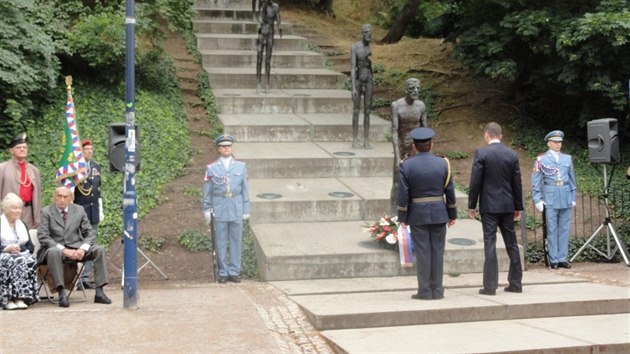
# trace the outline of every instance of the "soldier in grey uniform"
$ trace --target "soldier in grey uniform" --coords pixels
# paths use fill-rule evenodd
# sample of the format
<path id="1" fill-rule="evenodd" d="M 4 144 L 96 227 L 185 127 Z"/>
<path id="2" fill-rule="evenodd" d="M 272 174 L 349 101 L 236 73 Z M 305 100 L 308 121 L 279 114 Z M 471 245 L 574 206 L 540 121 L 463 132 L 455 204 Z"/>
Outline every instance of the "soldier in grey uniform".
<path id="1" fill-rule="evenodd" d="M 247 167 L 245 163 L 234 159 L 232 153 L 232 145 L 235 140 L 231 135 L 221 135 L 214 140 L 220 154 L 219 159 L 209 164 L 205 173 L 204 182 L 203 214 L 208 223 L 215 217 L 215 231 L 219 269 L 218 273 L 219 277 L 218 282 L 223 283 L 229 281 L 237 283 L 241 281 L 240 277 L 241 265 L 241 251 L 243 231 L 243 221 L 249 218 L 249 206 Z M 229 265 L 227 260 L 228 245 L 229 247 Z"/>
<path id="2" fill-rule="evenodd" d="M 411 295 L 412 299 L 435 300 L 444 298 L 444 289 L 442 284 L 443 274 L 443 261 L 446 233 L 446 225 L 450 226 L 454 225 L 457 215 L 455 193 L 449 161 L 445 158 L 435 156 L 431 151 L 433 144 L 431 140 L 436 133 L 430 128 L 423 127 L 412 130 L 410 134 L 417 155 L 402 162 L 400 170 L 398 205 L 398 219 L 404 227 L 410 226 L 410 230 L 416 260 L 418 284 L 419 288 L 417 294 Z"/>
<path id="3" fill-rule="evenodd" d="M 567 262 L 569 235 L 572 217 L 572 209 L 576 203 L 576 194 L 577 188 L 571 156 L 560 152 L 564 135 L 561 130 L 555 130 L 546 135 L 545 140 L 549 148 L 547 152 L 538 156 L 534 166 L 531 178 L 532 192 L 532 197 L 537 209 L 545 212 L 547 230 L 549 263 L 552 269 L 563 268 L 568 268 L 572 266 Z"/>

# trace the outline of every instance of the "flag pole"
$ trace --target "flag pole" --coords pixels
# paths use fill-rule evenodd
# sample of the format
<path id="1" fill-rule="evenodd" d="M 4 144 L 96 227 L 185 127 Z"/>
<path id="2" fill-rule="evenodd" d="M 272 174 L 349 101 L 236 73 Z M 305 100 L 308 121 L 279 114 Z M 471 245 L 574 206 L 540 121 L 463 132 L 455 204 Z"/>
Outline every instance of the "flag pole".
<path id="1" fill-rule="evenodd" d="M 124 249 L 124 276 L 123 280 L 124 290 L 124 309 L 137 309 L 137 195 L 135 187 L 136 150 L 135 125 L 135 58 L 135 30 L 134 0 L 126 0 L 126 15 L 125 19 L 126 35 L 126 70 L 125 74 L 126 90 L 125 98 L 126 138 L 126 162 L 125 166 L 123 211 L 124 215 L 123 239 Z"/>

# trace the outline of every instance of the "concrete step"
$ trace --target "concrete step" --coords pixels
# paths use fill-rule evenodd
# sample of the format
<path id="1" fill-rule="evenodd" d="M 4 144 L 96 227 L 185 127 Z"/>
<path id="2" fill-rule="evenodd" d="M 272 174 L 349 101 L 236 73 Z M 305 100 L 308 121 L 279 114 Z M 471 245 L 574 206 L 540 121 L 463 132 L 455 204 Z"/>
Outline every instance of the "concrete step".
<path id="1" fill-rule="evenodd" d="M 496 321 L 487 321 L 425 325 L 324 331 L 320 333 L 329 340 L 337 353 L 489 353 L 554 354 L 579 353 L 630 353 L 630 341 L 628 333 L 628 325 L 630 321 L 630 313 L 621 314 L 538 318 Z"/>
<path id="2" fill-rule="evenodd" d="M 346 76 L 336 72 L 324 68 L 314 69 L 270 68 L 270 83 L 272 89 L 342 89 Z M 213 88 L 219 89 L 224 88 L 248 88 L 255 87 L 256 83 L 256 68 L 209 67 L 203 68 L 208 72 L 210 81 Z M 262 68 L 261 80 L 265 81 L 265 69 Z"/>
<path id="3" fill-rule="evenodd" d="M 389 208 L 388 198 L 391 187 L 391 177 L 362 177 L 358 178 L 264 178 L 250 179 L 250 198 L 252 223 L 275 223 L 318 222 L 376 220 Z"/>
<path id="4" fill-rule="evenodd" d="M 238 8 L 251 9 L 251 0 L 194 0 L 193 5 L 196 7 L 232 8 Z"/>
<path id="5" fill-rule="evenodd" d="M 333 293 L 312 295 L 291 296 L 291 299 L 300 305 L 316 328 L 320 330 L 419 325 L 443 323 L 508 320 L 531 318 L 613 314 L 630 312 L 629 288 L 584 282 L 566 282 L 539 284 L 530 284 L 528 280 L 529 273 L 525 272 L 523 281 L 525 285 L 522 294 L 507 293 L 500 289 L 495 297 L 478 294 L 482 278 L 482 274 L 476 274 L 477 283 L 473 286 L 459 287 L 445 286 L 445 299 L 438 301 L 417 301 L 410 299 L 410 295 L 416 292 L 417 287 L 403 290 L 389 290 L 383 286 L 376 289 L 379 291 Z M 538 277 L 546 275 L 538 273 Z M 446 275 L 445 282 L 450 279 Z M 506 279 L 506 274 L 501 279 Z"/>
<path id="6" fill-rule="evenodd" d="M 254 86 L 250 89 L 217 89 L 213 90 L 218 105 L 222 113 L 226 114 L 245 113 L 257 114 L 262 113 L 293 113 L 297 114 L 304 113 L 343 113 L 352 115 L 353 105 L 350 91 L 342 90 L 304 89 L 273 89 L 266 93 L 257 93 Z"/>
<path id="7" fill-rule="evenodd" d="M 226 34 L 204 33 L 196 33 L 198 48 L 200 51 L 209 50 L 255 50 L 256 46 L 257 36 L 245 34 Z M 277 33 L 274 37 L 274 44 L 273 51 L 303 51 L 307 50 L 307 42 L 304 37 L 289 35 L 284 35 L 281 39 Z"/>
<path id="8" fill-rule="evenodd" d="M 286 199 L 291 199 L 284 205 L 274 204 L 270 201 L 252 202 L 252 209 L 256 208 L 257 212 L 268 211 L 267 216 L 271 218 L 275 214 L 292 214 L 296 218 L 283 223 L 274 220 L 269 223 L 257 223 L 252 221 L 252 229 L 256 236 L 256 246 L 261 277 L 267 281 L 324 279 L 370 277 L 386 277 L 415 274 L 415 267 L 404 268 L 400 266 L 398 252 L 381 248 L 364 230 L 364 226 L 384 213 L 382 208 L 377 217 L 362 219 L 358 216 L 362 212 L 360 202 L 356 200 L 361 194 L 336 203 L 345 203 L 348 209 L 357 215 L 355 221 L 342 221 L 339 214 L 321 204 L 319 210 L 315 210 L 295 201 L 297 193 L 293 193 Z M 444 259 L 444 274 L 477 273 L 482 272 L 484 259 L 482 231 L 480 222 L 468 219 L 461 219 L 447 231 Z M 301 217 L 310 213 L 322 213 L 321 222 L 299 222 Z M 505 252 L 497 252 L 500 271 L 507 271 L 509 263 Z M 497 245 L 498 250 L 504 249 L 503 241 L 498 236 Z M 379 190 L 378 185 L 374 183 L 372 191 Z M 366 182 L 364 195 L 369 195 Z M 366 198 L 364 204 L 378 197 L 372 199 Z"/>
<path id="9" fill-rule="evenodd" d="M 205 67 L 241 67 L 256 68 L 257 52 L 254 50 L 206 50 L 201 52 L 202 58 L 202 65 Z M 308 51 L 275 51 L 272 56 L 271 68 L 323 68 L 325 64 L 325 57 L 319 53 Z"/>
<path id="10" fill-rule="evenodd" d="M 228 20 L 206 19 L 197 19 L 193 21 L 193 31 L 200 33 L 220 33 L 243 34 L 256 34 L 260 25 L 256 20 Z"/>
<path id="11" fill-rule="evenodd" d="M 233 20 L 256 21 L 256 15 L 251 11 L 251 7 L 248 9 L 244 7 L 206 6 L 198 6 L 193 8 L 196 14 L 193 20 L 213 20 L 217 21 L 224 20 L 228 21 Z"/>
<path id="12" fill-rule="evenodd" d="M 297 178 L 340 177 L 380 177 L 392 175 L 393 155 L 391 143 L 383 142 L 371 142 L 372 149 L 351 149 L 352 142 L 285 142 L 279 143 L 253 142 L 240 144 L 233 150 L 238 158 L 247 161 L 250 178 Z"/>
<path id="13" fill-rule="evenodd" d="M 239 141 L 252 142 L 303 142 L 307 141 L 324 142 L 340 142 L 352 140 L 352 114 L 308 114 L 220 114 L 219 118 L 223 124 L 226 133 L 239 137 Z M 373 114 L 370 119 L 370 142 L 385 142 L 392 123 Z M 363 132 L 362 118 L 359 125 L 360 136 Z"/>

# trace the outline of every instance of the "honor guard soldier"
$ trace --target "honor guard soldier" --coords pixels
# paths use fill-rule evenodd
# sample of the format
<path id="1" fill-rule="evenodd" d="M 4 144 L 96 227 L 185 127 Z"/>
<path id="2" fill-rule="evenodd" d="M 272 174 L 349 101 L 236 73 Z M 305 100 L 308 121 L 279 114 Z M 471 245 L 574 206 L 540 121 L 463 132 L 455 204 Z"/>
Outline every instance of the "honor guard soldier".
<path id="1" fill-rule="evenodd" d="M 410 133 L 417 154 L 401 163 L 400 168 L 398 206 L 398 220 L 404 228 L 409 225 L 416 261 L 418 284 L 418 293 L 411 295 L 412 299 L 431 300 L 437 300 L 444 298 L 443 277 L 443 261 L 446 233 L 446 225 L 450 226 L 454 225 L 457 215 L 455 193 L 449 160 L 435 156 L 431 151 L 433 144 L 431 140 L 435 134 L 431 128 L 414 128 Z"/>
<path id="2" fill-rule="evenodd" d="M 243 220 L 249 219 L 249 211 L 248 180 L 247 167 L 244 162 L 235 160 L 232 154 L 232 148 L 235 138 L 229 135 L 221 135 L 214 140 L 219 153 L 219 159 L 209 164 L 205 173 L 204 182 L 203 214 L 209 224 L 214 217 L 216 243 L 217 249 L 219 283 L 233 282 L 237 283 L 241 281 L 240 277 L 241 267 L 241 253 L 243 230 Z M 226 258 L 229 244 L 229 260 Z"/>
<path id="3" fill-rule="evenodd" d="M 537 209 L 545 212 L 547 228 L 548 250 L 550 265 L 552 269 L 571 267 L 567 260 L 569 235 L 572 216 L 572 209 L 576 203 L 576 194 L 577 188 L 571 156 L 561 152 L 564 133 L 559 130 L 555 130 L 544 136 L 549 148 L 547 152 L 538 156 L 535 162 L 531 178 L 532 192 L 532 197 Z"/>
<path id="4" fill-rule="evenodd" d="M 100 194 L 101 178 L 101 166 L 92 159 L 93 155 L 93 145 L 90 139 L 83 139 L 81 143 L 84 157 L 86 161 L 88 170 L 88 175 L 86 179 L 77 185 L 74 191 L 74 203 L 83 207 L 91 224 L 93 230 L 97 234 L 98 225 L 104 218 L 104 213 Z M 93 268 L 93 261 L 86 261 L 83 272 L 81 276 L 81 281 L 77 286 L 78 288 L 83 287 L 86 289 L 94 289 L 95 285 L 89 280 L 89 276 Z"/>

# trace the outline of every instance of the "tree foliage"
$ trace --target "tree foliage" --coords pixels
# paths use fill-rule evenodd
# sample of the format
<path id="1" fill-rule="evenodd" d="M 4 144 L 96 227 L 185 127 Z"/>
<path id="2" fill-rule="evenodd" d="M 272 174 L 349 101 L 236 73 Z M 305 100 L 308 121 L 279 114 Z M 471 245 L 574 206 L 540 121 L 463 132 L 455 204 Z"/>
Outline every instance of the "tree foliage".
<path id="1" fill-rule="evenodd" d="M 623 129 L 628 101 L 627 85 L 630 71 L 630 3 L 626 0 L 545 1 L 541 0 L 465 0 L 458 3 L 453 15 L 454 19 L 449 39 L 453 41 L 456 55 L 474 72 L 510 83 L 514 96 L 526 107 L 525 112 L 535 117 L 542 126 L 562 127 L 568 131 L 572 126 L 579 135 L 583 137 L 586 122 L 595 118 L 614 117 L 619 118 Z"/>

